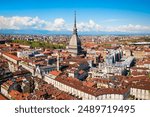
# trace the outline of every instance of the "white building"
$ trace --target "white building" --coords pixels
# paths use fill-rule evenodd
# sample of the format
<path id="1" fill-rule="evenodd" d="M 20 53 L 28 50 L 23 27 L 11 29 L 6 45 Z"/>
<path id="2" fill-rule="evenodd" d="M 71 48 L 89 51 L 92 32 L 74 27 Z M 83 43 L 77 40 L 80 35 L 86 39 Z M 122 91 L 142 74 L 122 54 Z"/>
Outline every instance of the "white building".
<path id="1" fill-rule="evenodd" d="M 44 80 L 48 83 L 52 84 L 55 87 L 63 91 L 78 97 L 83 99 L 84 100 L 113 100 L 111 99 L 116 100 L 114 99 L 119 100 L 127 99 L 127 98 L 129 94 L 130 90 L 128 88 L 125 92 L 125 90 L 115 90 L 106 88 L 105 90 L 98 90 L 94 88 L 95 89 L 91 88 L 82 86 L 80 85 L 79 87 L 77 83 L 73 83 L 74 79 L 73 81 L 70 80 L 74 78 L 69 79 L 71 78 L 68 79 L 68 81 L 66 77 L 63 81 L 63 78 L 59 78 L 55 79 L 51 78 L 49 75 L 45 75 Z"/>
<path id="2" fill-rule="evenodd" d="M 37 52 L 33 50 L 31 51 L 17 51 L 17 57 L 22 58 L 29 58 L 29 55 L 36 53 Z"/>
<path id="3" fill-rule="evenodd" d="M 135 86 L 133 89 L 133 86 L 130 90 L 130 95 L 134 96 L 136 98 L 134 99 L 143 100 L 150 100 L 150 90 L 146 89 L 142 88 L 144 89 L 137 88 L 139 87 L 136 88 Z"/>

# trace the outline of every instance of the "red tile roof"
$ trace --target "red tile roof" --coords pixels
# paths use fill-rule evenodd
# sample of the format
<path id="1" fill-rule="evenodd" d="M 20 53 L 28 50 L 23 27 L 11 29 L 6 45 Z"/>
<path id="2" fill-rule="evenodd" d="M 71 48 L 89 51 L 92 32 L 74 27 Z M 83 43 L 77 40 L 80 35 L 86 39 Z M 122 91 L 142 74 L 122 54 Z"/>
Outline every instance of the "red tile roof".
<path id="1" fill-rule="evenodd" d="M 57 80 L 57 81 L 69 86 L 84 92 L 92 95 L 98 97 L 96 96 L 107 94 L 123 94 L 127 92 L 128 89 L 129 91 L 129 87 L 125 88 L 121 88 L 121 87 L 118 89 L 113 88 L 109 88 L 97 89 L 98 88 L 84 86 L 83 83 L 75 78 L 59 78 L 61 77 L 54 79 Z"/>
<path id="2" fill-rule="evenodd" d="M 7 100 L 7 98 L 0 94 L 0 100 Z"/>
<path id="3" fill-rule="evenodd" d="M 57 76 L 61 74 L 63 72 L 59 71 L 50 71 L 49 74 L 51 74 L 55 76 Z"/>
<path id="4" fill-rule="evenodd" d="M 149 50 L 145 50 L 145 52 L 150 52 L 150 48 Z"/>
<path id="5" fill-rule="evenodd" d="M 96 83 L 88 81 L 87 81 L 83 82 L 83 84 L 84 86 L 93 87 L 97 84 Z"/>
<path id="6" fill-rule="evenodd" d="M 26 99 L 29 95 L 29 93 L 21 93 L 15 90 L 11 90 L 9 93 L 9 95 L 10 95 L 12 99 L 18 100 L 22 100 Z"/>
<path id="7" fill-rule="evenodd" d="M 9 53 L 2 53 L 5 55 L 17 61 L 22 60 L 16 56 Z"/>
<path id="8" fill-rule="evenodd" d="M 36 90 L 33 95 L 34 96 L 31 95 L 27 98 L 30 99 L 41 99 L 39 100 L 44 99 L 44 95 L 46 94 L 47 96 L 47 93 L 50 97 L 49 96 L 50 99 L 65 100 L 74 100 L 78 99 L 76 98 L 75 97 L 71 95 L 56 88 L 52 85 L 51 84 L 47 84 L 43 83 L 44 84 L 39 85 L 39 90 Z"/>

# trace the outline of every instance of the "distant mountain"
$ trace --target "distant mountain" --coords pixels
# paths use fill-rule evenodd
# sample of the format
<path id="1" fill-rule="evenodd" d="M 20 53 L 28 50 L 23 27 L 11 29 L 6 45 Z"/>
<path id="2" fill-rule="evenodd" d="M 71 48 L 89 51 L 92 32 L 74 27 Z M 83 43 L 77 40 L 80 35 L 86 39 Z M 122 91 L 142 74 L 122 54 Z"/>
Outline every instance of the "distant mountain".
<path id="1" fill-rule="evenodd" d="M 45 35 L 50 34 L 50 35 L 57 34 L 69 34 L 70 36 L 71 32 L 67 31 L 54 31 L 40 30 L 14 30 L 8 29 L 10 30 L 0 30 L 0 34 L 45 34 L 43 35 L 47 34 Z"/>
<path id="2" fill-rule="evenodd" d="M 54 31 L 40 30 L 17 30 L 9 29 L 7 30 L 0 30 L 0 34 L 30 34 L 45 35 L 70 35 L 73 33 L 70 31 Z M 150 33 L 134 33 L 120 32 L 105 32 L 102 31 L 98 32 L 78 32 L 79 35 L 150 35 Z"/>

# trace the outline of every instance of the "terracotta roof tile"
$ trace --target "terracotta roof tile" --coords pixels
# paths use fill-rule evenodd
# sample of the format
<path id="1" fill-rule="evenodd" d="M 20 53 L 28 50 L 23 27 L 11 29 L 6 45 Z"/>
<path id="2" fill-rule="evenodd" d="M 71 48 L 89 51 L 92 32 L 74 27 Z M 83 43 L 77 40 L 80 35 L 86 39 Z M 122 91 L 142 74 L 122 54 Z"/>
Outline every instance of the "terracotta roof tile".
<path id="1" fill-rule="evenodd" d="M 51 74 L 55 76 L 57 76 L 61 74 L 63 72 L 59 71 L 53 70 L 55 71 L 50 71 L 49 74 Z"/>
<path id="2" fill-rule="evenodd" d="M 0 100 L 7 100 L 7 98 L 0 94 Z"/>
<path id="3" fill-rule="evenodd" d="M 5 55 L 13 59 L 18 61 L 21 60 L 21 59 L 16 56 L 9 53 L 2 53 Z"/>

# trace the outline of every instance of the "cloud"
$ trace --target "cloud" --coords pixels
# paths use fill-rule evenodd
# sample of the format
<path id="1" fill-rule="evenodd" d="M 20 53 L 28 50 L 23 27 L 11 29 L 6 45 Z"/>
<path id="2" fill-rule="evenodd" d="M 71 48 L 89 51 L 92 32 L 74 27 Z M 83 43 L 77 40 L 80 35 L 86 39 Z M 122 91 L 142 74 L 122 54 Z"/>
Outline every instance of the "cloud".
<path id="1" fill-rule="evenodd" d="M 84 22 L 78 24 L 78 30 L 83 32 L 87 31 L 85 32 L 94 31 L 99 31 L 114 32 L 131 32 L 135 33 L 142 32 L 150 32 L 150 26 L 136 25 L 129 24 L 127 25 L 123 25 L 110 27 L 106 27 L 96 23 L 92 20 L 88 20 L 90 21 L 86 23 L 82 23 Z"/>
<path id="2" fill-rule="evenodd" d="M 65 20 L 62 18 L 56 18 L 52 23 L 47 21 L 45 27 L 41 28 L 44 30 L 54 31 L 58 31 L 65 30 L 65 26 L 66 28 L 65 24 Z"/>
<path id="3" fill-rule="evenodd" d="M 78 30 L 83 32 L 86 31 L 100 31 L 102 28 L 102 26 L 96 23 L 92 20 L 88 20 L 90 21 L 84 23 L 84 22 L 79 23 L 77 24 Z"/>
<path id="4" fill-rule="evenodd" d="M 22 29 L 32 28 L 30 29 L 38 28 L 39 26 L 39 28 L 46 24 L 46 23 L 45 21 L 40 19 L 37 17 L 31 18 L 33 17 L 21 17 L 17 16 L 11 17 L 6 17 L 0 16 L 0 29 L 19 29 L 17 30 Z"/>
<path id="5" fill-rule="evenodd" d="M 20 16 L 8 17 L 0 16 L 0 29 L 18 29 L 16 30 L 23 29 L 32 29 L 47 30 L 61 30 L 65 23 L 64 19 L 60 18 L 56 18 L 53 22 L 43 20 L 38 17 L 18 17 Z"/>
<path id="6" fill-rule="evenodd" d="M 130 24 L 126 25 L 122 25 L 114 27 L 107 27 L 104 29 L 105 31 L 114 32 L 149 32 L 150 30 L 150 26 L 134 25 Z"/>
<path id="7" fill-rule="evenodd" d="M 0 16 L 0 29 L 14 29 L 18 30 L 23 29 L 33 29 L 40 30 L 57 31 L 63 31 L 65 30 L 72 31 L 73 27 L 73 24 L 67 24 L 63 18 L 57 18 L 52 21 L 40 19 L 39 17 L 22 17 L 18 16 L 8 17 Z M 113 32 L 146 32 L 150 32 L 150 26 L 136 25 L 131 24 L 116 26 L 112 26 L 114 27 L 108 26 L 110 27 L 103 26 L 95 22 L 95 21 L 91 19 L 87 22 L 78 22 L 77 25 L 78 31 L 85 32 L 96 31 L 96 32 L 100 31 Z M 116 21 L 118 19 L 109 19 L 111 20 L 107 20 L 110 22 Z"/>
<path id="8" fill-rule="evenodd" d="M 59 27 L 59 26 L 63 26 L 65 23 L 64 19 L 62 18 L 58 18 L 54 20 L 54 26 Z"/>

